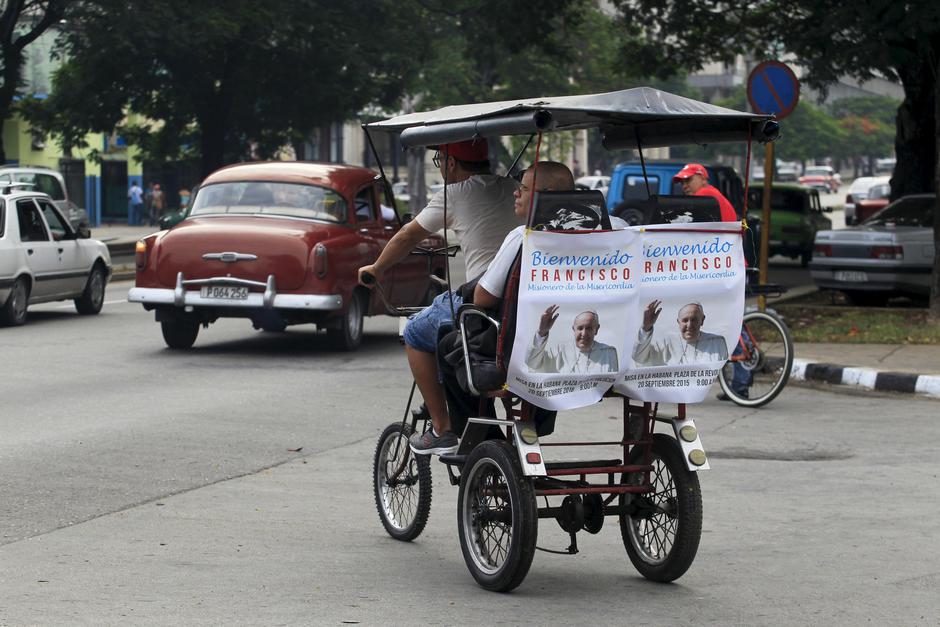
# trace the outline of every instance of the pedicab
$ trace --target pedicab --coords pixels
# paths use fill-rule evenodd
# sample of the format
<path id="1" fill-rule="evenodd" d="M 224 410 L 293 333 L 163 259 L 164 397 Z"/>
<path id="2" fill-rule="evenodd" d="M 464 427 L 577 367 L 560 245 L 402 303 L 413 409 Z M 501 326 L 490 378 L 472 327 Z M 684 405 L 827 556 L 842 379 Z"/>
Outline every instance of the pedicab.
<path id="1" fill-rule="evenodd" d="M 611 387 L 601 395 L 622 405 L 621 438 L 596 438 L 590 424 L 581 423 L 578 441 L 553 442 L 540 434 L 536 418 L 542 408 L 507 380 L 517 319 L 518 295 L 530 277 L 516 260 L 498 312 L 486 311 L 465 303 L 455 316 L 463 359 L 456 369 L 466 390 L 480 397 L 480 412 L 465 421 L 456 453 L 439 456 L 451 485 L 458 486 L 457 513 L 459 543 L 466 565 L 477 583 L 485 589 L 506 592 L 521 584 L 530 568 L 536 549 L 568 554 L 578 553 L 578 532 L 599 533 L 606 517 L 617 517 L 625 551 L 636 570 L 651 581 L 670 582 L 685 574 L 695 558 L 701 534 L 702 502 L 698 472 L 708 468 L 708 460 L 683 396 L 664 400 L 676 406 L 675 412 L 661 412 L 656 400 L 638 400 Z M 363 126 L 371 144 L 370 130 L 398 131 L 404 147 L 433 146 L 480 137 L 523 136 L 536 140 L 536 163 L 543 134 L 565 130 L 600 129 L 606 149 L 637 149 L 645 171 L 643 148 L 721 142 L 747 142 L 749 162 L 751 141 L 774 141 L 779 131 L 773 117 L 734 111 L 645 87 L 608 93 L 462 105 L 404 115 Z M 430 456 L 412 454 L 407 441 L 412 433 L 431 428 L 427 413 L 412 409 L 415 388 L 413 384 L 401 419 L 383 430 L 374 455 L 374 495 L 379 517 L 389 536 L 407 542 L 420 536 L 429 518 L 432 488 Z M 696 222 L 698 209 L 708 217 L 711 206 L 682 197 L 650 196 L 646 224 Z M 553 550 L 537 546 L 540 519 L 554 519 L 567 535 L 567 547 Z M 601 451 L 585 459 L 552 459 L 544 454 L 569 447 Z M 496 355 L 474 354 L 474 334 L 496 335 Z M 597 227 L 595 238 L 611 232 L 605 210 L 597 225 L 575 227 L 578 234 Z M 597 205 L 596 192 L 584 191 L 583 206 Z M 530 225 L 540 202 L 536 196 L 530 209 Z M 390 309 L 390 313 L 407 315 L 415 309 Z M 740 236 L 741 226 L 731 225 L 728 230 Z M 706 389 L 719 371 L 711 370 Z"/>

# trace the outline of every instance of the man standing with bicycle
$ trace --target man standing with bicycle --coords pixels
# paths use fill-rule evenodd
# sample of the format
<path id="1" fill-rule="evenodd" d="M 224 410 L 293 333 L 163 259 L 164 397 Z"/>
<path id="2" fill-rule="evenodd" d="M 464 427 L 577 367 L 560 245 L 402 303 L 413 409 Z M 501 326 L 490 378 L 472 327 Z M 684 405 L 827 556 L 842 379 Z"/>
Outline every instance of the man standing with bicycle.
<path id="1" fill-rule="evenodd" d="M 681 183 L 684 194 L 698 196 L 711 196 L 717 200 L 721 214 L 722 222 L 741 222 L 736 211 L 728 199 L 716 188 L 708 183 L 708 171 L 703 165 L 696 163 L 688 163 L 673 177 L 673 181 Z M 733 375 L 731 383 L 732 390 L 741 397 L 747 398 L 749 394 L 748 390 L 752 383 L 753 377 L 752 373 L 741 365 L 737 360 L 732 363 Z M 732 400 L 728 395 L 723 392 L 717 395 L 717 399 L 725 401 Z M 738 355 L 741 351 L 740 341 L 734 350 L 733 355 Z M 742 326 L 742 339 L 746 331 Z"/>

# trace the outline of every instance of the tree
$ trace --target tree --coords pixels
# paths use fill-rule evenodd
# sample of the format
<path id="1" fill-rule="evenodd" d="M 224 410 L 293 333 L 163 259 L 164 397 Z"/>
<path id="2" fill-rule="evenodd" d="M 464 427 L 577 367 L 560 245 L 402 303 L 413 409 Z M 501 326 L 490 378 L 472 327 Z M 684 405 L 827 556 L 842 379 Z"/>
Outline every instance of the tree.
<path id="1" fill-rule="evenodd" d="M 0 72 L 0 124 L 9 118 L 13 110 L 14 99 L 22 82 L 21 71 L 25 60 L 24 51 L 27 46 L 62 18 L 68 0 L 5 0 L 0 7 Z M 6 159 L 5 150 L 0 141 L 0 163 L 5 163 Z"/>
<path id="2" fill-rule="evenodd" d="M 873 97 L 846 98 L 835 101 L 830 107 L 845 135 L 844 144 L 847 148 L 838 156 L 854 158 L 857 174 L 860 157 L 866 157 L 868 161 L 868 171 L 874 171 L 874 161 L 876 157 L 884 157 L 892 154 L 895 132 L 894 119 L 900 103 L 892 98 L 877 96 Z"/>
<path id="3" fill-rule="evenodd" d="M 116 127 L 144 149 L 145 156 L 156 159 L 177 157 L 188 144 L 200 159 L 203 176 L 227 162 L 269 157 L 283 146 L 321 126 L 344 120 L 368 103 L 390 104 L 396 100 L 422 60 L 426 39 L 418 37 L 403 47 L 396 34 L 421 30 L 410 4 L 386 0 L 346 0 L 341 4 L 325 0 L 211 0 L 195 3 L 184 0 L 152 0 L 129 9 L 125 0 L 87 0 L 72 7 L 61 38 L 65 61 L 55 75 L 52 95 L 43 103 L 32 103 L 25 113 L 45 130 L 57 134 L 64 146 L 80 145 L 88 132 L 110 132 Z"/>
<path id="4" fill-rule="evenodd" d="M 823 91 L 842 76 L 851 75 L 863 80 L 881 76 L 900 81 L 906 97 L 897 111 L 895 141 L 897 165 L 891 181 L 892 197 L 940 189 L 940 123 L 940 4 L 929 0 L 917 0 L 902 3 L 891 0 L 872 0 L 862 3 L 833 3 L 826 0 L 750 0 L 738 3 L 712 0 L 613 0 L 620 11 L 625 54 L 643 67 L 657 68 L 664 77 L 680 68 L 686 70 L 700 68 L 704 59 L 731 61 L 736 54 L 750 54 L 760 58 L 776 58 L 788 51 L 807 71 L 804 81 Z M 931 316 L 940 320 L 940 198 L 934 220 L 935 257 L 931 297 Z"/>

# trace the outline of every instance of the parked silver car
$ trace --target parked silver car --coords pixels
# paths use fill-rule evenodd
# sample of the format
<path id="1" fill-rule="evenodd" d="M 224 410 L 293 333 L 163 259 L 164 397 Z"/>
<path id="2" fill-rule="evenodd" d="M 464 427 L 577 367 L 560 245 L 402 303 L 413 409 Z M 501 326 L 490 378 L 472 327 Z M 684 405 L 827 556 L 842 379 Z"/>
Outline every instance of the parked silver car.
<path id="1" fill-rule="evenodd" d="M 77 311 L 82 314 L 98 314 L 102 308 L 106 284 L 111 274 L 111 263 L 108 249 L 102 242 L 90 239 L 87 226 L 75 231 L 48 195 L 20 189 L 28 185 L 12 183 L 0 187 L 0 325 L 20 325 L 26 321 L 27 307 L 32 304 L 60 300 L 74 300 Z"/>
<path id="2" fill-rule="evenodd" d="M 72 226 L 77 231 L 82 224 L 89 225 L 87 212 L 70 199 L 63 175 L 59 172 L 49 168 L 33 166 L 0 166 L 0 185 L 15 183 L 22 183 L 28 185 L 34 191 L 41 192 L 47 194 L 68 220 Z"/>
<path id="3" fill-rule="evenodd" d="M 817 231 L 810 269 L 814 281 L 818 287 L 844 291 L 856 304 L 882 304 L 890 297 L 900 295 L 928 295 L 934 257 L 933 226 L 936 197 L 935 193 L 906 196 L 889 205 L 857 226 L 838 230 Z"/>

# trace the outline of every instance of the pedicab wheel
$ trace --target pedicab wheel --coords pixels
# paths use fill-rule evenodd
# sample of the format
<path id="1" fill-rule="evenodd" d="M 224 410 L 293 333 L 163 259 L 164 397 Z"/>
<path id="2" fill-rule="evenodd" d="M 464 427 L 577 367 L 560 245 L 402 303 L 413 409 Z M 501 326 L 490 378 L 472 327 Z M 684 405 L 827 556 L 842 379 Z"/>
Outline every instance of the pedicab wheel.
<path id="1" fill-rule="evenodd" d="M 399 423 L 390 424 L 383 432 L 377 445 L 374 457 L 374 491 L 377 510 L 384 527 L 393 538 L 403 541 L 411 541 L 421 534 L 426 524 L 430 511 L 432 492 L 430 457 L 414 455 L 410 450 L 408 440 L 412 432 L 410 425 Z"/>
<path id="2" fill-rule="evenodd" d="M 506 592 L 516 588 L 524 579 L 531 565 L 537 541 L 537 510 L 531 480 L 523 475 L 515 450 L 505 441 L 485 441 L 471 450 L 462 473 L 458 498 L 458 529 L 462 553 L 469 570 L 480 586 L 491 591 Z"/>
<path id="3" fill-rule="evenodd" d="M 654 492 L 639 494 L 625 494 L 620 497 L 620 504 L 632 510 L 632 514 L 620 514 L 621 535 L 628 555 L 635 568 L 647 579 L 660 582 L 670 582 L 682 576 L 693 562 L 700 541 L 702 521 L 702 506 L 700 486 L 697 474 L 688 470 L 677 442 L 670 436 L 656 433 L 653 437 L 651 482 Z M 637 445 L 630 454 L 630 463 L 643 463 L 643 449 Z M 642 473 L 624 474 L 623 482 L 639 485 L 644 477 Z"/>
<path id="4" fill-rule="evenodd" d="M 743 360 L 726 362 L 719 373 L 718 382 L 723 391 L 736 404 L 748 407 L 757 407 L 769 403 L 782 391 L 789 379 L 794 357 L 793 343 L 788 329 L 780 319 L 770 312 L 752 311 L 744 315 L 740 341 L 747 347 Z M 751 380 L 745 395 L 731 389 L 735 367 L 747 371 Z"/>

